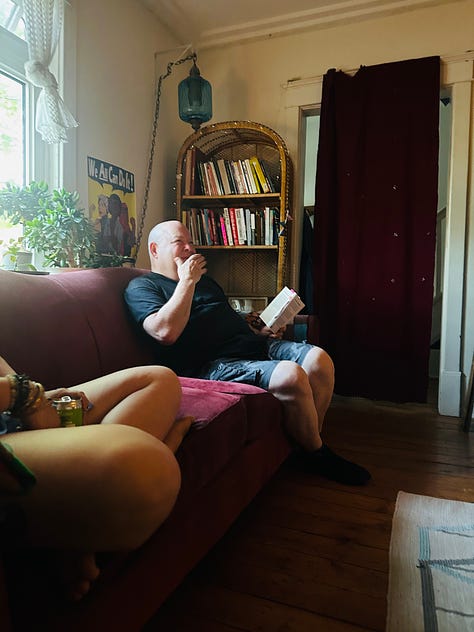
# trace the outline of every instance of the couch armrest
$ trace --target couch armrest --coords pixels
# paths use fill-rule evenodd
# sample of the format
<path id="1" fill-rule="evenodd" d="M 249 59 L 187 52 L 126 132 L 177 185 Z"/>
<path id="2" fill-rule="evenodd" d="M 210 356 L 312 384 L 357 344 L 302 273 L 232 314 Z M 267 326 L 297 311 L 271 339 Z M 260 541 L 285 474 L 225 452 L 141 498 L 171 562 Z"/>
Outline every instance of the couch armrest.
<path id="1" fill-rule="evenodd" d="M 302 315 L 296 315 L 292 324 L 288 325 L 285 334 L 284 339 L 299 341 L 305 340 L 312 344 L 317 345 L 319 340 L 319 321 L 316 315 L 310 314 L 304 314 Z"/>

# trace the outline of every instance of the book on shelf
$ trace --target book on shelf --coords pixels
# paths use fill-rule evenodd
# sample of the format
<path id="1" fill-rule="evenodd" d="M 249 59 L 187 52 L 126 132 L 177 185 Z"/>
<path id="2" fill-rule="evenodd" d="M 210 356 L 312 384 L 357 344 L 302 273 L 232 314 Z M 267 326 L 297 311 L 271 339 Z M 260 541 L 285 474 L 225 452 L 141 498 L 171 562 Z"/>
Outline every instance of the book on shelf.
<path id="1" fill-rule="evenodd" d="M 266 179 L 263 171 L 262 166 L 259 160 L 255 155 L 249 159 L 249 161 L 254 171 L 257 180 L 263 193 L 269 193 L 271 190 L 269 184 Z"/>
<path id="2" fill-rule="evenodd" d="M 237 225 L 237 221 L 236 217 L 235 208 L 231 207 L 228 210 L 231 228 L 232 233 L 232 237 L 234 245 L 241 245 L 240 243 Z"/>
<path id="3" fill-rule="evenodd" d="M 235 213 L 237 228 L 237 230 L 239 245 L 244 245 L 249 242 L 247 242 L 247 232 L 245 218 L 245 213 L 243 208 L 235 208 Z"/>
<path id="4" fill-rule="evenodd" d="M 219 195 L 224 195 L 225 192 L 223 182 L 218 164 L 217 160 L 213 159 L 212 161 L 213 169 L 215 173 L 219 192 Z"/>
<path id="5" fill-rule="evenodd" d="M 271 175 L 270 170 L 265 160 L 261 160 L 260 162 L 264 177 L 269 187 L 269 192 L 273 193 L 278 192 L 279 188 L 280 187 L 277 187 Z"/>
<path id="6" fill-rule="evenodd" d="M 205 245 L 213 245 L 214 241 L 212 235 L 212 231 L 209 219 L 209 213 L 208 209 L 202 209 L 200 214 L 202 218 L 203 226 L 203 230 L 205 238 Z"/>
<path id="7" fill-rule="evenodd" d="M 228 195 L 232 194 L 232 190 L 227 171 L 225 161 L 224 159 L 217 159 L 217 166 L 220 176 L 222 182 L 223 192 L 224 195 Z"/>
<path id="8" fill-rule="evenodd" d="M 281 328 L 291 323 L 296 315 L 303 309 L 305 305 L 301 299 L 295 291 L 285 286 L 260 314 L 261 319 L 274 334 Z"/>
<path id="9" fill-rule="evenodd" d="M 215 196 L 220 195 L 218 182 L 217 180 L 217 176 L 213 162 L 207 161 L 209 162 L 203 163 L 207 174 L 209 191 L 208 195 Z"/>
<path id="10" fill-rule="evenodd" d="M 191 195 L 191 179 L 193 172 L 193 168 L 192 164 L 194 152 L 193 153 L 193 148 L 186 150 L 185 161 L 185 167 L 184 188 L 183 186 L 184 195 Z"/>
<path id="11" fill-rule="evenodd" d="M 255 186 L 252 174 L 249 171 L 249 164 L 247 160 L 241 160 L 240 163 L 243 174 L 245 184 L 246 188 L 246 193 L 249 194 L 256 193 Z"/>
<path id="12" fill-rule="evenodd" d="M 223 210 L 224 224 L 227 237 L 228 244 L 226 245 L 232 246 L 234 245 L 233 236 L 230 218 L 229 210 L 228 208 L 224 208 Z"/>
<path id="13" fill-rule="evenodd" d="M 252 239 L 251 222 L 251 212 L 249 208 L 245 208 L 247 209 L 244 209 L 244 214 L 245 220 L 244 218 L 246 233 L 246 241 L 249 246 L 253 245 Z"/>
<path id="14" fill-rule="evenodd" d="M 219 212 L 219 221 L 221 232 L 223 245 L 228 247 L 229 243 L 227 236 L 227 232 L 225 223 L 224 214 L 222 211 L 220 214 Z"/>
<path id="15" fill-rule="evenodd" d="M 236 189 L 236 193 L 241 195 L 246 193 L 246 188 L 240 163 L 239 161 L 231 161 L 232 172 L 233 172 Z"/>
<path id="16" fill-rule="evenodd" d="M 253 211 L 250 211 L 250 227 L 251 241 L 251 245 L 255 245 L 257 244 L 256 237 L 256 218 L 255 211 L 251 210 Z"/>
<path id="17" fill-rule="evenodd" d="M 226 207 L 211 208 L 190 208 L 181 210 L 181 221 L 189 230 L 194 243 L 199 246 L 217 246 L 221 245 L 230 246 L 277 246 L 279 242 L 279 209 L 270 207 L 258 208 Z"/>
<path id="18" fill-rule="evenodd" d="M 260 187 L 258 181 L 255 176 L 255 174 L 249 159 L 244 159 L 244 163 L 246 171 L 250 185 L 250 192 L 256 194 L 260 193 Z"/>
<path id="19" fill-rule="evenodd" d="M 185 158 L 184 186 L 183 190 L 185 195 L 197 195 L 205 193 L 204 183 L 202 182 L 201 163 L 205 161 L 205 156 L 201 150 L 194 146 L 187 150 Z"/>
<path id="20" fill-rule="evenodd" d="M 238 192 L 233 170 L 231 163 L 227 160 L 224 160 L 224 165 L 227 173 L 229 185 L 230 187 L 230 194 L 237 194 Z"/>
<path id="21" fill-rule="evenodd" d="M 271 237 L 271 212 L 269 207 L 265 207 L 264 210 L 264 244 L 266 245 L 270 245 L 272 244 Z"/>

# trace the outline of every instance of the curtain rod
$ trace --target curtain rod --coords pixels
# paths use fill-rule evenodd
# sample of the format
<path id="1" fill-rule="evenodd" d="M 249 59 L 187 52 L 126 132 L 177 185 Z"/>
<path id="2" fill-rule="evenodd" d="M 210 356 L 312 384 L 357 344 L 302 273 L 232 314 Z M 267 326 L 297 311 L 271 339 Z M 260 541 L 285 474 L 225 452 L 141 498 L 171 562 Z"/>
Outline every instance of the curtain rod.
<path id="1" fill-rule="evenodd" d="M 302 86 L 308 84 L 323 82 L 324 75 L 317 75 L 304 78 L 298 77 L 287 80 L 285 84 L 281 84 L 283 88 L 287 88 L 297 86 Z M 470 61 L 474 60 L 474 50 L 468 50 L 463 53 L 444 55 L 440 55 L 440 60 L 442 64 L 450 63 L 458 61 Z M 346 73 L 345 74 L 353 75 L 357 73 L 360 68 L 355 68 L 347 69 L 341 68 L 336 70 Z M 363 67 L 364 63 L 360 66 Z M 403 59 L 398 61 L 404 61 Z M 391 63 L 390 61 L 385 63 Z"/>

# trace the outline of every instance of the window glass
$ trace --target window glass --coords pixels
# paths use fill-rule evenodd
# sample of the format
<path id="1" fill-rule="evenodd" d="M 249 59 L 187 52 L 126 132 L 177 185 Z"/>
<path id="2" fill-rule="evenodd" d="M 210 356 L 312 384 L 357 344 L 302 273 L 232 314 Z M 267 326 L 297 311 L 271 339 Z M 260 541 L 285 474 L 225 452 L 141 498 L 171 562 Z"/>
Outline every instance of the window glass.
<path id="1" fill-rule="evenodd" d="M 11 0 L 0 0 L 0 25 L 4 28 L 22 39 L 25 39 L 24 23 L 22 19 L 22 13 L 19 5 Z"/>
<path id="2" fill-rule="evenodd" d="M 23 115 L 25 103 L 25 83 L 8 75 L 0 70 L 0 188 L 4 187 L 7 182 L 13 182 L 20 185 L 25 183 L 25 128 Z"/>
<path id="3" fill-rule="evenodd" d="M 24 74 L 24 63 L 27 58 L 27 49 L 25 41 L 24 23 L 22 19 L 21 10 L 17 3 L 7 0 L 0 0 L 0 188 L 4 187 L 8 181 L 18 185 L 26 184 L 26 175 L 29 170 L 27 163 L 27 131 L 32 119 L 33 114 L 28 106 L 27 94 L 28 90 Z M 6 265 L 2 255 L 11 241 L 21 236 L 22 232 L 21 225 L 12 226 L 5 217 L 0 217 L 0 265 Z"/>

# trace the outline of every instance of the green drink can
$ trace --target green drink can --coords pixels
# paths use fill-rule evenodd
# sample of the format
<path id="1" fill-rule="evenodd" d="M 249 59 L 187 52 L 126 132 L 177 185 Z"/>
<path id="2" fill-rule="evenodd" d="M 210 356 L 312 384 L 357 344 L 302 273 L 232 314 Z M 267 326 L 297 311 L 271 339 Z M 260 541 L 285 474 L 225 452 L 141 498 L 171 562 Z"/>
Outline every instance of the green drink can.
<path id="1" fill-rule="evenodd" d="M 81 398 L 72 398 L 67 395 L 53 401 L 52 404 L 57 410 L 61 423 L 61 427 L 68 427 L 83 426 L 83 411 Z"/>

